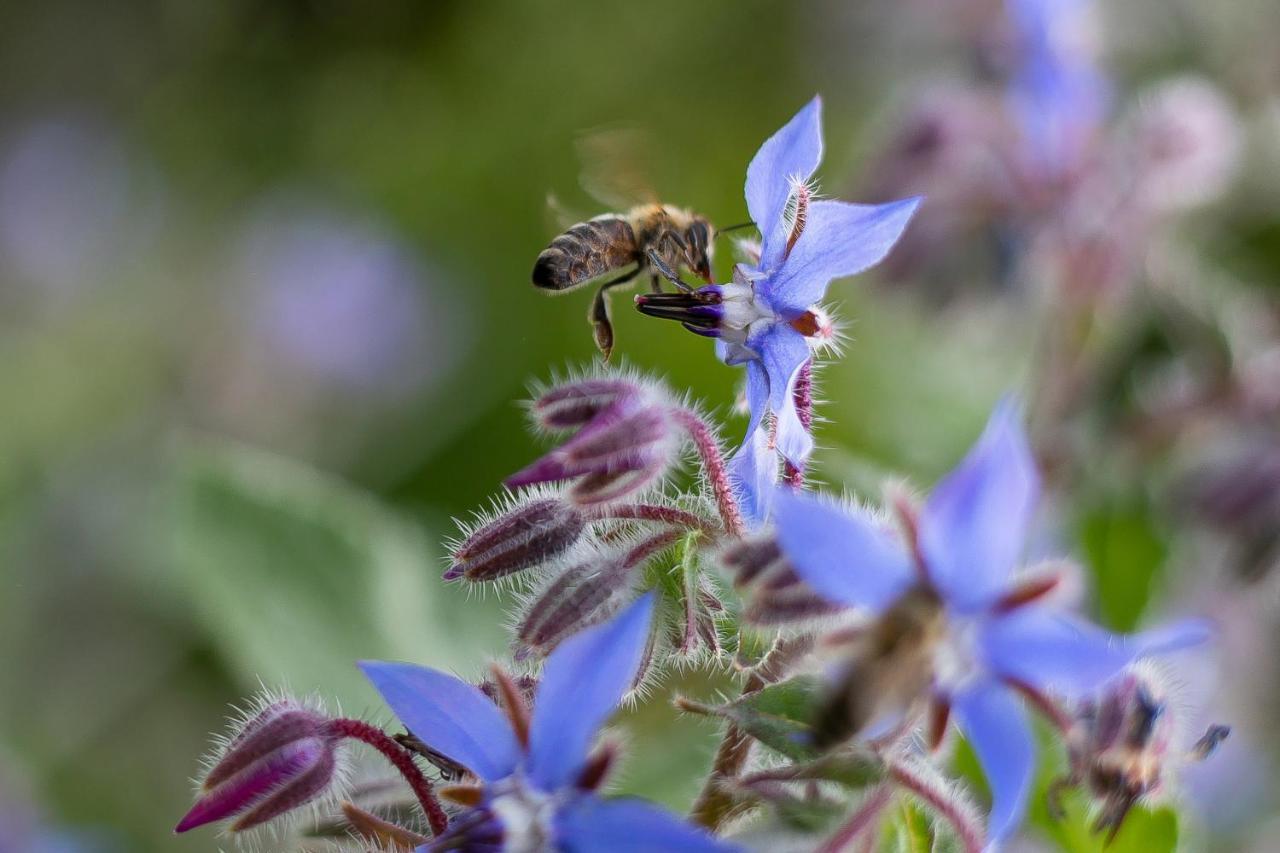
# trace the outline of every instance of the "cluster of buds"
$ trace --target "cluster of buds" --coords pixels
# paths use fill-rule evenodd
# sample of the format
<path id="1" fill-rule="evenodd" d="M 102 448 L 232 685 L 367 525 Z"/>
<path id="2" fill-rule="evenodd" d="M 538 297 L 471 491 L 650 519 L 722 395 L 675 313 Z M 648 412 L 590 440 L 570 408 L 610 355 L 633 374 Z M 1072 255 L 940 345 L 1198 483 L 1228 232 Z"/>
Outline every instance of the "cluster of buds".
<path id="1" fill-rule="evenodd" d="M 564 639 L 609 617 L 643 590 L 662 587 L 661 608 L 675 611 L 659 622 L 675 625 L 669 643 L 681 655 L 720 651 L 718 624 L 725 608 L 695 554 L 741 532 L 742 522 L 714 434 L 693 410 L 675 403 L 659 386 L 614 373 L 571 380 L 543 391 L 530 405 L 531 418 L 541 431 L 570 435 L 559 447 L 506 481 L 512 491 L 487 515 L 472 525 L 454 545 L 444 579 L 480 583 L 512 579 L 522 581 L 529 592 L 515 622 L 515 643 L 518 656 L 545 656 Z M 716 521 L 706 500 L 694 496 L 676 500 L 640 494 L 675 463 L 685 435 L 694 443 L 721 516 Z"/>
<path id="2" fill-rule="evenodd" d="M 658 481 L 677 460 L 680 428 L 673 416 L 672 407 L 659 389 L 623 378 L 590 378 L 553 387 L 532 403 L 531 414 L 536 424 L 544 430 L 572 433 L 560 446 L 506 480 L 507 487 L 516 488 L 545 483 L 572 482 L 566 495 L 577 505 L 597 505 L 636 494 Z"/>

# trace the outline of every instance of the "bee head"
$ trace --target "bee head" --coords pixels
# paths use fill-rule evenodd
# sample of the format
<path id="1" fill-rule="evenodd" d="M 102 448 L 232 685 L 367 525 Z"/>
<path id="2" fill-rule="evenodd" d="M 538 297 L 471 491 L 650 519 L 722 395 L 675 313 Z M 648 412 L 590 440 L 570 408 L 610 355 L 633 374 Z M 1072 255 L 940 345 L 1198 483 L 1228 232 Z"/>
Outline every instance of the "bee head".
<path id="1" fill-rule="evenodd" d="M 709 221 L 701 217 L 694 217 L 685 233 L 686 253 L 685 261 L 688 268 L 709 284 L 712 280 L 711 268 L 713 229 Z"/>

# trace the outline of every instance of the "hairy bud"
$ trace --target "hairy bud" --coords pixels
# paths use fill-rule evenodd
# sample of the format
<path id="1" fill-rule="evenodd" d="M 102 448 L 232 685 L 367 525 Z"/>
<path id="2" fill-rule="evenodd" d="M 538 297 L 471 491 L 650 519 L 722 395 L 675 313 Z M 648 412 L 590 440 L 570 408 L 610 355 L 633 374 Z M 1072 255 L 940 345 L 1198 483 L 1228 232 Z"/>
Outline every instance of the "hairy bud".
<path id="1" fill-rule="evenodd" d="M 174 830 L 179 833 L 226 818 L 237 817 L 230 829 L 240 831 L 263 824 L 314 800 L 333 786 L 338 775 L 337 737 L 328 730 L 328 717 L 289 698 L 270 704 L 249 720 L 227 746 L 202 783 L 197 801 Z"/>
<path id="2" fill-rule="evenodd" d="M 603 411 L 566 442 L 529 466 L 508 478 L 506 484 L 512 488 L 542 483 L 580 479 L 570 491 L 570 496 L 579 503 L 588 504 L 617 499 L 644 487 L 662 475 L 674 460 L 679 428 L 665 408 L 637 398 L 627 398 Z"/>
<path id="3" fill-rule="evenodd" d="M 584 426 L 619 402 L 634 397 L 639 397 L 645 392 L 641 386 L 624 378 L 601 378 L 584 379 L 559 385 L 547 391 L 534 400 L 530 408 L 532 416 L 538 425 L 549 430 L 573 430 Z"/>
<path id="4" fill-rule="evenodd" d="M 564 638 L 606 618 L 617 603 L 614 593 L 627 587 L 628 565 L 619 557 L 598 559 L 574 566 L 555 579 L 532 601 L 517 628 L 516 639 L 525 649 L 546 655 Z"/>
<path id="5" fill-rule="evenodd" d="M 766 576 L 782 569 L 785 565 L 785 560 L 775 538 L 770 537 L 740 540 L 735 542 L 721 552 L 719 556 L 720 562 L 733 577 L 735 586 L 745 587 Z"/>
<path id="6" fill-rule="evenodd" d="M 586 520 L 576 508 L 556 497 L 545 497 L 519 504 L 474 530 L 454 549 L 451 565 L 444 575 L 445 581 L 461 578 L 477 582 L 497 580 L 545 563 L 563 555 L 579 540 L 587 526 Z"/>

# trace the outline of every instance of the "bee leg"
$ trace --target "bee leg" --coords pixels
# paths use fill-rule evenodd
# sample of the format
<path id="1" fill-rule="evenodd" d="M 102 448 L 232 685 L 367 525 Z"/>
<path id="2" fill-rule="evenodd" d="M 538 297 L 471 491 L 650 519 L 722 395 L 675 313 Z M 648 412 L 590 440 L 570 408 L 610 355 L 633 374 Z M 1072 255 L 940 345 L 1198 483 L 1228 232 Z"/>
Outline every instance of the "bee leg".
<path id="1" fill-rule="evenodd" d="M 649 263 L 664 277 L 670 281 L 680 289 L 685 292 L 692 292 L 694 288 L 682 280 L 675 271 L 662 258 L 655 249 L 649 248 L 646 253 Z"/>
<path id="2" fill-rule="evenodd" d="M 628 283 L 639 274 L 641 268 L 637 269 L 600 285 L 595 294 L 588 313 L 588 319 L 592 326 L 595 343 L 602 354 L 604 361 L 609 361 L 614 343 L 614 335 L 607 295 L 608 289 Z"/>
<path id="3" fill-rule="evenodd" d="M 1189 760 L 1202 761 L 1210 756 L 1230 733 L 1230 727 L 1216 724 L 1210 726 L 1206 732 L 1193 746 L 1188 756 Z"/>
<path id="4" fill-rule="evenodd" d="M 652 293 L 659 294 L 663 292 L 663 289 L 660 282 L 660 278 L 656 273 L 650 276 L 650 288 Z"/>

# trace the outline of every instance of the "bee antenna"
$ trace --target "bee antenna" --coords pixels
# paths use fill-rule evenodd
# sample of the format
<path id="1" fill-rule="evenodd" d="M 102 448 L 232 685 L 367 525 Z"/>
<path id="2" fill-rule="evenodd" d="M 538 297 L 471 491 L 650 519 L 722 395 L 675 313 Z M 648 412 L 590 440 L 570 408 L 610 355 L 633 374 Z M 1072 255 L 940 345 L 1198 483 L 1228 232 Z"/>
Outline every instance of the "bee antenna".
<path id="1" fill-rule="evenodd" d="M 751 220 L 746 222 L 740 223 L 720 229 L 717 232 L 722 234 L 750 227 L 754 227 L 755 223 Z"/>

